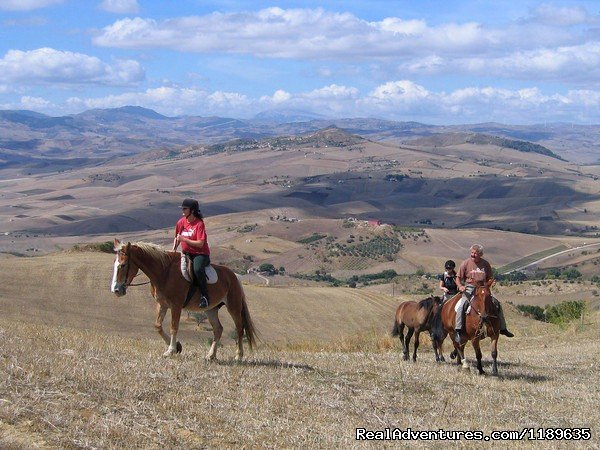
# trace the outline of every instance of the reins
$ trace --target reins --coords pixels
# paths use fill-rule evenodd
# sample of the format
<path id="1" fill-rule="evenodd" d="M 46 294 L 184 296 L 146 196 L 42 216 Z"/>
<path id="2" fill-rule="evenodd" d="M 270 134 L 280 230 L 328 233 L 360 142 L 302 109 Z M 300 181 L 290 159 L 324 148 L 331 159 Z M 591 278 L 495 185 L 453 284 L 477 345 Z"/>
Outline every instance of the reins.
<path id="1" fill-rule="evenodd" d="M 147 282 L 135 283 L 130 283 L 126 285 L 128 286 L 140 286 L 150 284 L 150 281 L 145 281 Z M 136 276 L 137 278 L 137 275 Z"/>

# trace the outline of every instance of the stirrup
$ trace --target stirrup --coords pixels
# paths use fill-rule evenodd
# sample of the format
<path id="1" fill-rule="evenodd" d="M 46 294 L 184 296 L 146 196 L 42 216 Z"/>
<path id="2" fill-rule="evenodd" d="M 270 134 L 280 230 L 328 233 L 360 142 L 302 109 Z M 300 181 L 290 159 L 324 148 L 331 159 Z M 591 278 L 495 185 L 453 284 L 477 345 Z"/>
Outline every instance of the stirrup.
<path id="1" fill-rule="evenodd" d="M 209 306 L 209 301 L 207 297 L 203 295 L 202 295 L 200 299 L 199 306 L 201 308 L 205 308 Z"/>

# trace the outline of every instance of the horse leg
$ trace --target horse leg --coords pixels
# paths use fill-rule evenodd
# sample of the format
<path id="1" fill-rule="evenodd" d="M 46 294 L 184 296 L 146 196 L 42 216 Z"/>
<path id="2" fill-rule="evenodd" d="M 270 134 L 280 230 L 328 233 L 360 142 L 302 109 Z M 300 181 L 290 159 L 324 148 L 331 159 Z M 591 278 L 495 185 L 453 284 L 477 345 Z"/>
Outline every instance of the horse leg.
<path id="1" fill-rule="evenodd" d="M 236 307 L 232 304 L 233 302 L 228 301 L 226 305 L 229 312 L 233 320 L 236 327 L 237 335 L 237 349 L 235 359 L 237 361 L 242 361 L 244 354 L 243 343 L 244 331 L 244 327 L 242 313 L 242 305 Z"/>
<path id="2" fill-rule="evenodd" d="M 399 337 L 402 345 L 403 355 L 403 359 L 408 361 L 408 357 L 409 351 L 406 345 L 404 335 L 404 329 L 405 325 L 404 323 L 400 323 L 399 327 L 398 325 Z"/>
<path id="3" fill-rule="evenodd" d="M 405 346 L 404 360 L 409 360 L 409 351 L 410 341 L 412 337 L 414 332 L 414 328 L 408 328 L 408 331 L 405 339 L 405 343 L 406 347 Z"/>
<path id="4" fill-rule="evenodd" d="M 413 356 L 413 362 L 416 362 L 417 356 L 417 350 L 419 345 L 419 341 L 420 329 L 417 329 L 415 333 L 414 349 Z"/>
<path id="5" fill-rule="evenodd" d="M 171 307 L 171 325 L 170 330 L 171 334 L 170 339 L 170 343 L 168 348 L 163 355 L 166 357 L 171 356 L 176 353 L 180 353 L 182 348 L 180 343 L 177 340 L 177 336 L 181 314 L 181 307 Z"/>
<path id="6" fill-rule="evenodd" d="M 162 326 L 166 313 L 168 309 L 166 306 L 162 306 L 159 302 L 156 305 L 156 318 L 154 326 L 155 328 L 166 344 L 170 343 L 169 335 L 165 333 Z"/>
<path id="7" fill-rule="evenodd" d="M 472 341 L 472 345 L 475 351 L 476 356 L 477 360 L 477 368 L 479 372 L 480 375 L 483 375 L 485 373 L 482 366 L 482 354 L 479 343 L 479 339 L 475 339 L 473 340 Z"/>
<path id="8" fill-rule="evenodd" d="M 445 362 L 445 359 L 443 355 L 443 343 L 447 335 L 445 332 L 441 340 L 438 341 L 437 344 L 439 352 L 440 358 L 440 362 Z"/>
<path id="9" fill-rule="evenodd" d="M 442 353 L 442 347 L 443 343 L 438 341 L 432 335 L 431 337 L 433 350 L 434 350 L 436 362 L 444 362 L 445 360 Z"/>
<path id="10" fill-rule="evenodd" d="M 462 368 L 466 370 L 470 370 L 464 351 L 466 345 L 466 341 L 465 343 L 459 345 L 457 349 L 458 350 L 459 358 L 462 359 Z"/>
<path id="11" fill-rule="evenodd" d="M 492 375 L 494 376 L 498 376 L 497 361 L 497 353 L 498 355 L 497 349 L 498 335 L 497 335 L 492 338 L 492 350 L 491 355 L 493 360 L 492 371 Z"/>
<path id="12" fill-rule="evenodd" d="M 220 322 L 218 315 L 218 309 L 215 308 L 205 311 L 208 320 L 212 327 L 213 331 L 213 340 L 209 351 L 206 356 L 206 360 L 212 360 L 216 359 L 217 354 L 217 350 L 222 334 L 223 330 L 223 326 Z"/>

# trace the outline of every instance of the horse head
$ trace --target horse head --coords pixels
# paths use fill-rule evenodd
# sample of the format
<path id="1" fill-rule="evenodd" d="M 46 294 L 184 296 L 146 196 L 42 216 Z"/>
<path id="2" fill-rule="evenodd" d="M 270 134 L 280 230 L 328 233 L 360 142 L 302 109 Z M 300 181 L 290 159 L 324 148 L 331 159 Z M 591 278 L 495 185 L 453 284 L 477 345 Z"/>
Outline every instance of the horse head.
<path id="1" fill-rule="evenodd" d="M 111 286 L 111 291 L 118 296 L 122 296 L 126 295 L 126 289 L 131 283 L 133 279 L 137 274 L 139 268 L 132 260 L 130 256 L 131 250 L 131 243 L 129 242 L 125 244 L 114 238 L 114 250 L 116 253 L 114 265 L 113 279 Z"/>
<path id="2" fill-rule="evenodd" d="M 492 299 L 491 288 L 495 283 L 495 279 L 490 279 L 483 285 L 477 286 L 471 303 L 471 307 L 479 316 L 480 324 L 489 323 L 492 319 L 497 318 L 496 311 L 493 305 Z"/>

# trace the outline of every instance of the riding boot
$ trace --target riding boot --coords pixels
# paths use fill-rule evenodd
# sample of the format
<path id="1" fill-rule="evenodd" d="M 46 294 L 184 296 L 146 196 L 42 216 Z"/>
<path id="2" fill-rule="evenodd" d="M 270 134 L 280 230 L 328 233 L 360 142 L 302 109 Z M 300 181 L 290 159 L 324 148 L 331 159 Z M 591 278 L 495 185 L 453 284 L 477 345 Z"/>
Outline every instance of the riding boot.
<path id="1" fill-rule="evenodd" d="M 462 329 L 455 329 L 455 334 L 454 339 L 456 343 L 460 344 L 461 342 L 461 335 Z"/>
<path id="2" fill-rule="evenodd" d="M 503 310 L 499 301 L 494 297 L 493 296 L 494 303 L 498 311 L 498 316 L 500 324 L 500 334 L 510 338 L 515 336 L 514 335 L 514 334 L 509 331 L 508 331 Z"/>
<path id="3" fill-rule="evenodd" d="M 197 255 L 194 259 L 194 267 L 195 281 L 200 290 L 201 295 L 199 303 L 199 308 L 207 308 L 210 302 L 209 300 L 207 282 L 205 271 L 205 267 L 209 264 L 210 261 L 208 255 Z"/>

